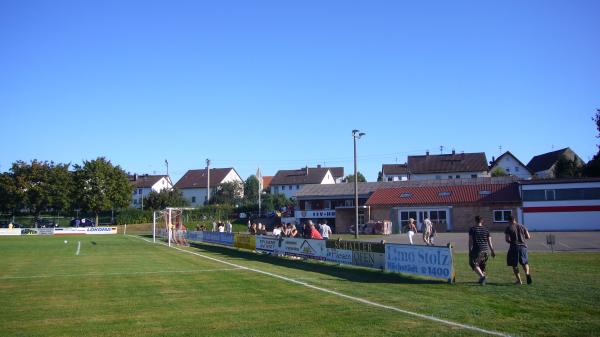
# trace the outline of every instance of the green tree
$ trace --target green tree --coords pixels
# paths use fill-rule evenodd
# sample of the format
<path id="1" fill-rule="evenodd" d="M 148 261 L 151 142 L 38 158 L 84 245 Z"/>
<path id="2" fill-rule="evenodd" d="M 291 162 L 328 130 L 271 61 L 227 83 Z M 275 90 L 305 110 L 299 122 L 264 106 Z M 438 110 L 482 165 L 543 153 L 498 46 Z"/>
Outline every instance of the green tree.
<path id="1" fill-rule="evenodd" d="M 554 178 L 562 178 L 581 177 L 582 173 L 582 167 L 577 164 L 573 159 L 567 158 L 563 153 L 560 157 L 555 165 L 554 170 Z"/>
<path id="2" fill-rule="evenodd" d="M 261 206 L 264 211 L 272 211 L 277 210 L 283 207 L 294 205 L 295 202 L 291 199 L 287 199 L 285 195 L 280 193 L 272 194 L 268 193 L 264 195 L 264 200 Z"/>
<path id="3" fill-rule="evenodd" d="M 216 204 L 235 205 L 240 203 L 242 199 L 243 191 L 243 186 L 241 182 L 235 181 L 229 181 L 221 184 L 218 188 L 214 198 L 211 198 L 211 203 Z"/>
<path id="4" fill-rule="evenodd" d="M 598 151 L 593 157 L 585 166 L 583 172 L 584 175 L 590 177 L 600 177 L 600 144 L 597 144 Z M 597 109 L 595 115 L 592 119 L 595 123 L 598 134 L 595 138 L 600 138 L 600 109 Z"/>
<path id="5" fill-rule="evenodd" d="M 182 192 L 178 190 L 168 190 L 164 189 L 159 192 L 152 191 L 144 199 L 144 204 L 147 209 L 156 210 L 161 210 L 167 207 L 182 207 L 189 206 L 188 202 L 183 196 Z"/>
<path id="6" fill-rule="evenodd" d="M 357 172 L 357 181 L 360 182 L 366 182 L 366 178 L 364 176 L 361 172 Z M 354 181 L 354 176 L 352 173 L 344 178 L 345 181 L 349 183 L 353 183 Z"/>
<path id="7" fill-rule="evenodd" d="M 15 183 L 13 176 L 10 173 L 6 172 L 0 174 L 0 212 L 13 213 L 19 203 L 17 199 L 17 195 Z"/>
<path id="8" fill-rule="evenodd" d="M 73 174 L 69 170 L 70 164 L 55 164 L 51 162 L 48 178 L 48 183 L 49 203 L 50 207 L 57 211 L 59 210 L 64 212 L 70 210 L 72 205 L 72 197 L 75 186 L 74 188 Z"/>
<path id="9" fill-rule="evenodd" d="M 94 213 L 96 217 L 96 223 L 98 223 L 99 213 L 105 211 L 127 207 L 131 199 L 132 187 L 129 182 L 127 173 L 122 170 L 119 166 L 113 166 L 112 163 L 103 157 L 100 157 L 95 160 L 88 161 L 84 161 L 83 165 L 74 165 L 75 172 L 74 174 L 76 190 L 75 192 L 76 200 L 76 204 L 83 209 Z"/>
<path id="10" fill-rule="evenodd" d="M 26 207 L 37 219 L 41 213 L 49 208 L 51 203 L 51 197 L 50 192 L 52 188 L 50 182 L 51 168 L 55 164 L 44 161 L 32 160 L 30 164 L 23 161 L 18 161 L 13 164 L 11 170 L 14 179 L 17 202 L 17 208 Z"/>
<path id="11" fill-rule="evenodd" d="M 495 167 L 491 172 L 491 176 L 494 177 L 502 177 L 510 175 L 501 167 Z"/>
<path id="12" fill-rule="evenodd" d="M 246 180 L 244 186 L 244 201 L 249 204 L 257 203 L 258 201 L 258 195 L 259 183 L 258 178 L 254 175 L 250 175 Z"/>

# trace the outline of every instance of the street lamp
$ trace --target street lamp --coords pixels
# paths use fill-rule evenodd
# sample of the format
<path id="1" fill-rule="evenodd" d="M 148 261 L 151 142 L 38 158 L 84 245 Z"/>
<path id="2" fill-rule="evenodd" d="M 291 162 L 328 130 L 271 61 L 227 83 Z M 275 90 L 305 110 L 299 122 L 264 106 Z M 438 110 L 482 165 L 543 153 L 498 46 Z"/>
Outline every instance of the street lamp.
<path id="1" fill-rule="evenodd" d="M 361 138 L 363 136 L 367 134 L 359 131 L 361 130 L 353 129 L 352 133 L 354 145 L 354 184 L 355 206 L 355 239 L 358 239 L 358 195 L 357 182 L 358 184 L 357 175 L 357 153 L 356 140 Z"/>

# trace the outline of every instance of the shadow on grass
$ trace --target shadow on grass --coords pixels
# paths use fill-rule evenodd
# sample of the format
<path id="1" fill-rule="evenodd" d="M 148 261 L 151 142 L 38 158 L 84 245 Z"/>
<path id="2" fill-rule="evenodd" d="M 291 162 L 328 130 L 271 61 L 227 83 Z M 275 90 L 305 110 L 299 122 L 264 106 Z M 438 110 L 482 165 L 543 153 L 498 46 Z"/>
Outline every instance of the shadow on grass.
<path id="1" fill-rule="evenodd" d="M 307 260 L 296 260 L 264 254 L 259 254 L 249 251 L 240 249 L 195 242 L 190 242 L 190 246 L 198 249 L 229 258 L 248 260 L 260 262 L 287 268 L 291 268 L 305 271 L 318 273 L 351 282 L 378 283 L 395 283 L 418 284 L 441 284 L 445 283 L 444 281 L 423 279 L 413 277 L 394 273 L 388 273 L 377 270 L 359 267 L 343 265 Z"/>

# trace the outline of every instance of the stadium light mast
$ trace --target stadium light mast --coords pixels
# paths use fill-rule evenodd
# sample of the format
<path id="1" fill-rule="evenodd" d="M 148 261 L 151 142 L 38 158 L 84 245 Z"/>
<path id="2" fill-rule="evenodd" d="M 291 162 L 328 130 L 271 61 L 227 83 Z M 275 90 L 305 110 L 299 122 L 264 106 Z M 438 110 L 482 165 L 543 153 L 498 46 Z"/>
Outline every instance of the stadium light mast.
<path id="1" fill-rule="evenodd" d="M 357 149 L 356 140 L 361 138 L 363 136 L 367 134 L 359 131 L 361 130 L 354 129 L 352 132 L 354 147 L 354 185 L 355 207 L 355 239 L 358 239 L 358 227 L 359 223 L 358 216 L 359 211 L 358 210 L 358 195 L 357 182 L 358 184 L 357 175 Z"/>
<path id="2" fill-rule="evenodd" d="M 210 202 L 210 159 L 206 159 L 207 178 L 207 199 L 206 204 L 208 205 Z"/>

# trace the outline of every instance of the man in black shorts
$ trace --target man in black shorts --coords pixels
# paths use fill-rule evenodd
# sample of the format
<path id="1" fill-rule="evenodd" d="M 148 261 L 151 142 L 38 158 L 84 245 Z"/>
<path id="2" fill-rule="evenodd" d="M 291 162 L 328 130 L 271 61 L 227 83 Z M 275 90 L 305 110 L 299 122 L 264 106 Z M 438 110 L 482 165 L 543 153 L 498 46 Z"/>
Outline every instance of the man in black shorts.
<path id="1" fill-rule="evenodd" d="M 515 284 L 523 284 L 519 273 L 518 263 L 519 265 L 520 263 L 526 275 L 527 284 L 531 284 L 532 280 L 528 263 L 528 249 L 525 240 L 532 238 L 526 227 L 517 223 L 515 219 L 511 216 L 509 218 L 509 225 L 505 231 L 505 240 L 510 246 L 507 255 L 507 265 L 512 267 L 516 278 Z"/>
<path id="2" fill-rule="evenodd" d="M 485 271 L 488 258 L 488 250 L 491 250 L 491 256 L 495 258 L 495 254 L 492 242 L 488 229 L 483 226 L 483 222 L 480 216 L 476 216 L 475 219 L 476 225 L 470 228 L 469 233 L 469 263 L 472 269 L 476 272 L 479 277 L 479 282 L 481 285 L 485 285 L 486 277 Z"/>

